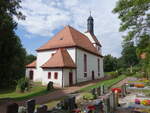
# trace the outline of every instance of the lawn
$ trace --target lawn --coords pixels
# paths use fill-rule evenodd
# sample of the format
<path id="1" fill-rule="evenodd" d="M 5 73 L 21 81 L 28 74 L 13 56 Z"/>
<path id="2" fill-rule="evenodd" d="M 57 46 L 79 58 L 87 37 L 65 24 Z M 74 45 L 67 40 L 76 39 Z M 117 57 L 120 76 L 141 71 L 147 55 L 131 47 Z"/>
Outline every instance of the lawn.
<path id="1" fill-rule="evenodd" d="M 101 81 L 94 85 L 86 87 L 87 88 L 83 88 L 79 91 L 83 92 L 84 91 L 88 91 L 93 88 L 99 87 L 101 85 L 105 85 L 105 86 L 110 88 L 112 86 L 122 80 L 126 78 L 126 76 L 124 75 L 120 75 L 120 76 L 113 79 Z"/>
<path id="2" fill-rule="evenodd" d="M 33 87 L 30 89 L 30 91 L 22 93 L 15 91 L 17 90 L 11 90 L 13 89 L 5 91 L 0 91 L 0 99 L 5 98 L 9 98 L 17 100 L 22 100 L 31 98 L 37 96 L 43 95 L 49 93 L 49 91 L 47 91 L 45 86 L 39 86 L 41 85 Z"/>

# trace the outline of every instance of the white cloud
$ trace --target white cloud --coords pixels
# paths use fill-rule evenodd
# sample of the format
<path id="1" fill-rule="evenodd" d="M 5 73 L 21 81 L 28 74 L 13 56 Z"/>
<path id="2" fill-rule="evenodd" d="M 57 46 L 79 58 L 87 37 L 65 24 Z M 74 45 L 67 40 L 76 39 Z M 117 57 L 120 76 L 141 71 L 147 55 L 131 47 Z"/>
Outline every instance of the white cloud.
<path id="1" fill-rule="evenodd" d="M 89 15 L 89 12 L 91 9 L 92 13 L 93 18 L 94 16 L 95 22 L 95 33 L 98 37 L 101 43 L 102 42 L 104 54 L 111 54 L 115 56 L 119 56 L 120 55 L 121 47 L 121 35 L 118 31 L 119 25 L 119 21 L 116 16 L 116 15 L 112 14 L 112 10 L 115 6 L 115 4 L 117 0 L 45 0 L 23 0 L 21 5 L 23 7 L 21 11 L 26 15 L 26 20 L 24 21 L 19 21 L 19 25 L 22 25 L 30 34 L 44 36 L 50 36 L 54 35 L 53 31 L 59 28 L 62 26 L 70 24 L 70 25 L 83 32 L 86 31 L 86 24 L 87 26 L 86 20 Z"/>

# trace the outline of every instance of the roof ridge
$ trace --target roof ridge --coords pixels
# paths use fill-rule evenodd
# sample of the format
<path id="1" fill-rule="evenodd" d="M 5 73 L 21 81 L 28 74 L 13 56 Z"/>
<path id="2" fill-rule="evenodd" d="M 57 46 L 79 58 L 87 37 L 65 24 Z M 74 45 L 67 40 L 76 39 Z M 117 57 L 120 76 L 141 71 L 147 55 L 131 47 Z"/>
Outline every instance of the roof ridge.
<path id="1" fill-rule="evenodd" d="M 74 29 L 72 27 L 68 25 L 67 27 L 68 27 L 69 32 L 71 36 L 71 40 L 72 39 L 74 44 L 76 44 L 75 40 L 74 39 L 72 34 L 71 29 Z"/>

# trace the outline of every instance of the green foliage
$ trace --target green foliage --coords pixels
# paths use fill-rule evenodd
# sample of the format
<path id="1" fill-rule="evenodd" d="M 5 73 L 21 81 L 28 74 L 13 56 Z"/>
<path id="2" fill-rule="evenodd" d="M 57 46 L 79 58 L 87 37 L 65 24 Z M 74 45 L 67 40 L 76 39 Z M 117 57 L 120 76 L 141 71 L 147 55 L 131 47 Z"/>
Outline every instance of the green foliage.
<path id="1" fill-rule="evenodd" d="M 28 91 L 30 87 L 30 83 L 29 79 L 25 78 L 21 78 L 18 82 L 17 87 L 17 91 L 18 89 L 20 93 L 21 92 Z"/>
<path id="2" fill-rule="evenodd" d="M 94 99 L 94 95 L 93 95 L 90 93 L 86 93 L 83 95 L 83 99 L 88 100 L 93 100 Z"/>
<path id="3" fill-rule="evenodd" d="M 26 56 L 26 64 L 28 64 L 34 61 L 35 59 L 36 61 L 36 56 L 35 56 L 31 54 L 27 55 Z"/>
<path id="4" fill-rule="evenodd" d="M 53 82 L 51 80 L 47 85 L 47 91 L 49 91 L 53 89 L 54 89 L 53 84 Z"/>
<path id="5" fill-rule="evenodd" d="M 109 76 L 113 78 L 114 78 L 118 76 L 118 72 L 116 71 L 112 71 L 114 72 L 107 72 L 107 76 Z"/>
<path id="6" fill-rule="evenodd" d="M 136 65 L 136 63 L 137 65 L 139 61 L 136 54 L 136 47 L 135 47 L 133 42 L 128 42 L 124 41 L 122 53 L 121 52 L 122 56 L 122 61 L 124 65 L 126 68 L 132 66 Z"/>
<path id="7" fill-rule="evenodd" d="M 13 86 L 16 85 L 17 82 L 16 81 L 23 77 L 25 70 L 24 66 L 25 64 L 25 58 L 26 52 L 24 48 L 22 46 L 19 38 L 15 33 L 15 29 L 17 28 L 17 24 L 13 19 L 15 16 L 19 18 L 20 19 L 24 19 L 24 16 L 21 14 L 22 13 L 16 10 L 21 7 L 19 6 L 20 0 L 0 0 L 0 37 L 1 35 L 0 42 L 0 80 L 0 87 L 5 89 Z"/>
<path id="8" fill-rule="evenodd" d="M 115 71 L 117 68 L 117 58 L 114 57 L 110 55 L 106 55 L 105 57 L 104 55 L 104 71 L 107 72 Z"/>
<path id="9" fill-rule="evenodd" d="M 114 13 L 118 13 L 119 16 L 118 17 L 121 21 L 120 31 L 123 31 L 128 30 L 128 34 L 125 38 L 128 40 L 131 40 L 136 37 L 137 38 L 139 38 L 139 36 L 142 36 L 144 32 L 147 32 L 148 34 L 149 31 L 150 15 L 148 11 L 150 6 L 150 1 L 148 0 L 119 0 L 116 5 L 116 6 L 113 10 Z"/>

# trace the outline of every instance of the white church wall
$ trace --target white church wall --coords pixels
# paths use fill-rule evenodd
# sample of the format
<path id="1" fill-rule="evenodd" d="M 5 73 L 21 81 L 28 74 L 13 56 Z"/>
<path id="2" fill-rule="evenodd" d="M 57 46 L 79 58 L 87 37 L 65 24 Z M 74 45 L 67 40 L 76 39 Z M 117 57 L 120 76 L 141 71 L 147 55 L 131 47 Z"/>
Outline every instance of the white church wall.
<path id="1" fill-rule="evenodd" d="M 26 68 L 26 77 L 29 78 L 29 75 L 30 71 L 33 71 L 33 81 L 36 81 L 36 77 L 37 73 L 36 68 Z"/>
<path id="2" fill-rule="evenodd" d="M 100 77 L 104 77 L 104 73 L 103 62 L 103 58 L 100 58 Z"/>
<path id="3" fill-rule="evenodd" d="M 77 68 L 77 82 L 88 81 L 88 80 L 92 80 L 92 71 L 94 71 L 95 79 L 101 78 L 103 75 L 103 68 L 101 62 L 102 64 L 102 58 L 90 53 L 80 49 L 77 49 L 77 64 L 76 62 Z M 84 61 L 83 57 L 85 53 L 87 56 L 87 77 L 84 77 Z M 98 76 L 98 57 L 100 60 L 100 69 L 101 73 L 100 71 L 100 76 Z"/>
<path id="4" fill-rule="evenodd" d="M 95 43 L 94 39 L 93 38 L 89 32 L 87 32 L 83 34 L 86 35 L 91 42 L 91 43 Z M 94 46 L 95 46 L 95 45 L 94 44 Z"/>
<path id="5" fill-rule="evenodd" d="M 36 77 L 36 81 L 40 81 L 43 79 L 41 78 L 43 75 L 43 71 L 41 67 L 41 66 L 49 60 L 52 55 L 52 53 L 56 53 L 56 50 L 47 50 L 49 51 L 45 51 L 37 52 L 37 73 L 38 73 Z"/>
<path id="6" fill-rule="evenodd" d="M 72 72 L 73 74 L 73 84 L 76 84 L 76 73 L 75 69 L 70 69 L 64 68 L 63 71 L 63 86 L 69 86 L 69 72 Z"/>
<path id="7" fill-rule="evenodd" d="M 75 64 L 75 59 L 76 53 L 75 52 L 75 48 L 67 48 L 67 51 L 71 57 Z"/>
<path id="8" fill-rule="evenodd" d="M 52 81 L 53 82 L 55 86 L 61 87 L 62 85 L 62 69 L 60 68 L 57 69 L 57 68 L 53 69 L 43 69 L 42 82 L 43 85 L 47 85 L 49 81 Z M 59 73 L 58 74 L 58 78 L 56 79 L 54 78 L 55 74 L 54 76 L 55 72 Z M 48 73 L 51 72 L 51 77 L 52 78 L 48 79 Z"/>

